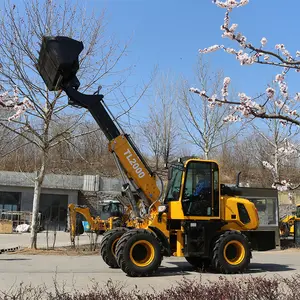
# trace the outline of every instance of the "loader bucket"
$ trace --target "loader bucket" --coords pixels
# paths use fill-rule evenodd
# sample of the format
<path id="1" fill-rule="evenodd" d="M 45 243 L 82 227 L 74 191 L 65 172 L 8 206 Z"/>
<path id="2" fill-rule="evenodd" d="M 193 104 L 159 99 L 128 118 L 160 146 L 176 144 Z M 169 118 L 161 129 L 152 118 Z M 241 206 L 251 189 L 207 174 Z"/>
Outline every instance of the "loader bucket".
<path id="1" fill-rule="evenodd" d="M 42 39 L 42 43 L 41 48 L 39 54 L 38 62 L 36 67 L 47 87 L 51 91 L 53 91 L 61 89 L 61 83 L 67 83 L 72 80 L 73 80 L 79 68 L 79 61 L 78 57 L 80 53 L 83 49 L 83 43 L 68 37 L 60 36 L 54 37 L 44 36 Z M 79 82 L 77 79 L 78 84 L 79 86 Z"/>

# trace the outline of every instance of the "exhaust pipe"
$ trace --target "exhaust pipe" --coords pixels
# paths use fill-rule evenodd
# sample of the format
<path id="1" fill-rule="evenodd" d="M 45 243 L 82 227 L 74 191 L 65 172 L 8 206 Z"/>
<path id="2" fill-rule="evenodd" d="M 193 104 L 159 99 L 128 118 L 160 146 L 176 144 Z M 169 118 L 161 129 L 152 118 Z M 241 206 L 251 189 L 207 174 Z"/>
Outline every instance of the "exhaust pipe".
<path id="1" fill-rule="evenodd" d="M 238 172 L 236 182 L 236 186 L 238 189 L 240 181 L 240 176 L 241 172 L 242 171 Z"/>

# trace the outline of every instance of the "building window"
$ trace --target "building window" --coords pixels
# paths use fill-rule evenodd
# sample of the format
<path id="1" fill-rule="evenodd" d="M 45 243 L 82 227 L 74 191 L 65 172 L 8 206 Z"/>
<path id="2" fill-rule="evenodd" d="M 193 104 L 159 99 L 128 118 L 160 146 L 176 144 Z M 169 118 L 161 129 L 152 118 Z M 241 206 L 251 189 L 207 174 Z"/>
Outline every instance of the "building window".
<path id="1" fill-rule="evenodd" d="M 257 209 L 259 217 L 260 225 L 276 225 L 277 216 L 276 203 L 276 198 L 252 198 L 254 199 L 250 199 L 255 205 Z"/>
<path id="2" fill-rule="evenodd" d="M 21 193 L 13 192 L 0 192 L 0 210 L 3 211 L 20 211 L 20 203 Z"/>

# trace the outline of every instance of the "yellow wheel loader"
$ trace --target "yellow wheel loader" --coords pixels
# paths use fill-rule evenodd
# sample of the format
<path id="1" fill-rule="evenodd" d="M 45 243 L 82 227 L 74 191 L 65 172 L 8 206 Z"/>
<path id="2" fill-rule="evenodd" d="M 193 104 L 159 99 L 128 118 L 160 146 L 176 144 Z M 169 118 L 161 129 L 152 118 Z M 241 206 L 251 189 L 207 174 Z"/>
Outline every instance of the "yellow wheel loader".
<path id="1" fill-rule="evenodd" d="M 294 224 L 295 220 L 298 221 L 300 221 L 300 205 L 297 205 L 296 209 L 297 210 L 290 215 L 287 215 L 280 219 L 279 224 L 280 236 L 284 238 L 287 237 L 293 237 L 294 235 Z"/>
<path id="2" fill-rule="evenodd" d="M 83 227 L 82 230 L 78 230 L 77 214 L 82 215 L 88 223 L 90 228 L 90 231 L 98 234 L 102 234 L 107 230 L 122 226 L 125 222 L 126 216 L 124 213 L 124 209 L 122 204 L 116 201 L 105 201 L 100 206 L 100 216 L 93 217 L 90 212 L 90 209 L 86 206 L 77 205 L 72 203 L 68 205 L 69 211 L 69 220 L 70 232 L 71 244 L 75 246 L 75 237 L 83 233 Z"/>
<path id="3" fill-rule="evenodd" d="M 108 266 L 121 269 L 130 276 L 148 276 L 154 274 L 158 269 L 164 256 L 185 257 L 188 262 L 194 266 L 208 265 L 221 273 L 239 273 L 244 271 L 249 265 L 252 250 L 261 249 L 260 245 L 262 240 L 256 230 L 259 224 L 258 215 L 254 204 L 246 199 L 222 194 L 219 176 L 220 172 L 217 162 L 199 159 L 192 157 L 179 159 L 170 165 L 168 183 L 165 195 L 162 179 L 149 167 L 138 148 L 129 135 L 125 133 L 104 102 L 104 96 L 97 93 L 90 95 L 83 94 L 78 91 L 80 83 L 76 76 L 79 66 L 79 55 L 83 48 L 83 43 L 67 37 L 43 37 L 37 68 L 46 85 L 50 91 L 62 90 L 68 95 L 70 105 L 89 110 L 108 140 L 108 148 L 118 167 L 123 180 L 122 189 L 130 207 L 130 213 L 125 228 L 118 228 L 106 231 L 101 242 L 101 256 Z M 272 249 L 273 245 L 264 244 L 264 250 Z"/>

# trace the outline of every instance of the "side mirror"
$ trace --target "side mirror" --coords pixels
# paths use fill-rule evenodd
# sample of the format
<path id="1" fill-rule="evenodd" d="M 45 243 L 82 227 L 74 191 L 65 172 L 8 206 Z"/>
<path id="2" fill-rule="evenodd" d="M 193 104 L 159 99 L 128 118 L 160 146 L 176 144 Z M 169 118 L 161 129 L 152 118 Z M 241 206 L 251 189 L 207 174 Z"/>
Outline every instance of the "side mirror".
<path id="1" fill-rule="evenodd" d="M 79 85 L 79 82 L 75 76 L 79 68 L 79 53 L 84 49 L 83 43 L 65 36 L 60 36 L 54 37 L 44 36 L 42 39 L 42 43 L 37 64 L 36 67 L 47 87 L 51 91 L 60 90 L 62 82 L 67 83 L 74 80 L 74 84 L 78 89 Z"/>

